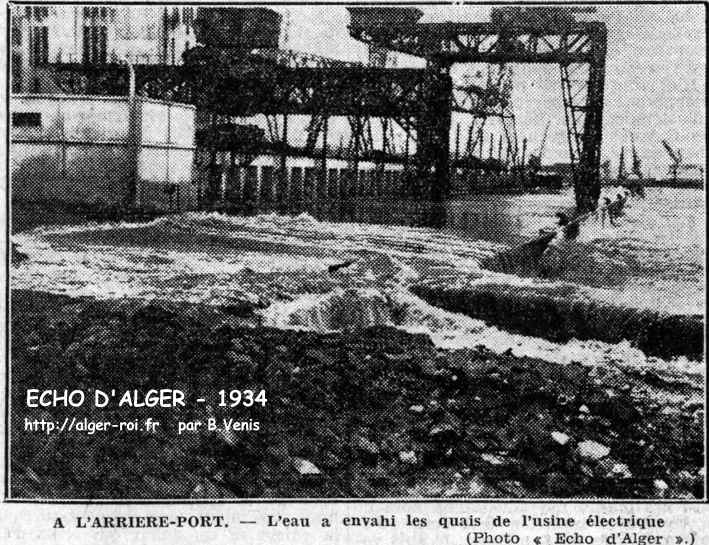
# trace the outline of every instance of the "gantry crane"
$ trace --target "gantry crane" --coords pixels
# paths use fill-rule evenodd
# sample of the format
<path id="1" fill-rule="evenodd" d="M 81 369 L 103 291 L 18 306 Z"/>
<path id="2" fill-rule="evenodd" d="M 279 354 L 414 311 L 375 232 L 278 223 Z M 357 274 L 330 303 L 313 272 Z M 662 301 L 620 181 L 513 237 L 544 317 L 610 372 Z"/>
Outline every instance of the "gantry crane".
<path id="1" fill-rule="evenodd" d="M 429 74 L 425 104 L 419 121 L 420 145 L 427 149 L 419 151 L 419 170 L 424 175 L 433 172 L 434 196 L 441 196 L 448 186 L 449 139 L 451 120 L 451 97 L 450 66 L 455 63 L 557 63 L 561 68 L 571 161 L 574 166 L 574 184 L 577 208 L 580 213 L 595 209 L 600 195 L 600 160 L 607 29 L 603 22 L 575 20 L 574 12 L 589 12 L 589 8 L 529 7 L 505 7 L 492 9 L 490 22 L 478 23 L 403 23 L 388 21 L 365 21 L 360 17 L 352 17 L 349 29 L 352 36 L 358 40 L 426 59 Z"/>

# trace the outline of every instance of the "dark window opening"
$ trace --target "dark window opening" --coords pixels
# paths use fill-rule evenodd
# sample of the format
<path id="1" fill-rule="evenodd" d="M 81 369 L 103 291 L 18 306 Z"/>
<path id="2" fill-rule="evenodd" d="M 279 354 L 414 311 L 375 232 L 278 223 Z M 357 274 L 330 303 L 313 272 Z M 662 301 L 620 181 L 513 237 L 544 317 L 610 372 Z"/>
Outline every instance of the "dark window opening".
<path id="1" fill-rule="evenodd" d="M 12 112 L 12 126 L 17 127 L 41 127 L 41 113 L 35 112 Z"/>
<path id="2" fill-rule="evenodd" d="M 84 33 L 83 46 L 83 62 L 93 64 L 105 64 L 107 61 L 107 28 L 104 26 L 84 26 L 83 33 Z"/>
<path id="3" fill-rule="evenodd" d="M 32 11 L 33 16 L 36 21 L 41 21 L 49 16 L 49 8 L 47 7 L 34 7 Z"/>
<path id="4" fill-rule="evenodd" d="M 178 26 L 180 22 L 180 14 L 179 9 L 175 7 L 170 13 L 165 7 L 164 17 L 166 22 L 166 26 L 170 28 L 171 30 L 175 30 Z"/>
<path id="5" fill-rule="evenodd" d="M 186 29 L 186 33 L 189 34 L 193 31 L 192 30 L 194 19 L 194 13 L 193 8 L 190 7 L 182 9 L 182 19 Z"/>
<path id="6" fill-rule="evenodd" d="M 15 46 L 21 46 L 22 44 L 22 29 L 16 26 L 12 26 L 12 45 Z"/>
<path id="7" fill-rule="evenodd" d="M 83 7 L 83 14 L 84 18 L 89 19 L 97 19 L 102 21 L 113 20 L 115 19 L 115 8 L 99 7 Z"/>
<path id="8" fill-rule="evenodd" d="M 49 59 L 48 50 L 48 27 L 40 26 L 35 26 L 31 28 L 30 35 L 30 54 L 34 65 L 47 64 Z"/>
<path id="9" fill-rule="evenodd" d="M 11 73 L 12 79 L 12 92 L 17 93 L 21 92 L 23 88 L 23 62 L 22 57 L 18 52 L 13 52 L 12 57 Z"/>

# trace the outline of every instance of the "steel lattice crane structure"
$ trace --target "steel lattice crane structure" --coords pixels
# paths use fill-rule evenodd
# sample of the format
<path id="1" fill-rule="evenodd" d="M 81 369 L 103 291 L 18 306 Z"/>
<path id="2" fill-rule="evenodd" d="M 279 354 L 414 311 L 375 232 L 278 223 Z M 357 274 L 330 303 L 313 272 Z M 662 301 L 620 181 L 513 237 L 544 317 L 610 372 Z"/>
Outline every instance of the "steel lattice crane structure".
<path id="1" fill-rule="evenodd" d="M 509 64 L 488 65 L 487 80 L 483 86 L 469 81 L 462 85 L 453 85 L 453 112 L 471 115 L 466 152 L 469 159 L 473 154 L 474 150 L 480 149 L 479 158 L 482 159 L 482 149 L 485 125 L 488 119 L 493 118 L 500 119 L 507 146 L 507 153 L 515 166 L 518 154 L 518 146 L 515 116 L 511 98 L 512 90 L 512 68 Z"/>
<path id="2" fill-rule="evenodd" d="M 352 132 L 355 137 L 350 154 L 356 162 L 360 156 L 387 154 L 387 143 L 375 151 L 362 121 L 373 118 L 387 119 L 400 126 L 417 147 L 412 159 L 415 172 L 409 179 L 411 197 L 442 202 L 449 190 L 451 117 L 454 110 L 480 116 L 480 100 L 471 105 L 454 102 L 456 91 L 449 73 L 452 63 L 485 63 L 499 66 L 503 74 L 508 63 L 552 63 L 561 67 L 577 206 L 580 212 L 595 209 L 600 192 L 599 174 L 607 30 L 603 23 L 576 21 L 573 10 L 562 8 L 525 8 L 509 7 L 493 9 L 490 23 L 419 23 L 422 13 L 416 8 L 350 8 L 351 20 L 348 30 L 353 37 L 372 46 L 425 58 L 426 69 L 381 68 L 283 52 L 246 50 L 227 25 L 212 32 L 208 23 L 197 37 L 202 45 L 189 50 L 183 65 L 133 65 L 140 95 L 191 103 L 222 118 L 235 118 L 263 114 L 269 119 L 270 146 L 281 154 L 281 171 L 291 148 L 288 143 L 287 116 L 294 115 L 311 116 L 305 152 L 311 154 L 322 134 L 323 173 L 327 148 L 327 119 L 340 115 L 355 121 Z M 60 88 L 98 94 L 118 94 L 127 86 L 125 65 L 54 64 Z M 223 22 L 222 8 L 201 8 L 196 20 Z M 513 121 L 503 91 L 495 104 L 484 106 Z M 276 127 L 276 116 L 283 116 L 283 128 Z M 227 139 L 235 145 L 244 139 Z M 510 151 L 516 155 L 516 142 Z"/>
<path id="3" fill-rule="evenodd" d="M 600 195 L 600 159 L 607 36 L 607 28 L 603 22 L 575 20 L 574 12 L 590 12 L 588 8 L 546 8 L 505 7 L 493 9 L 490 22 L 472 23 L 394 23 L 382 20 L 378 23 L 353 16 L 349 28 L 351 36 L 365 43 L 426 59 L 428 76 L 426 103 L 419 125 L 419 138 L 425 149 L 418 152 L 421 171 L 432 170 L 435 196 L 445 193 L 448 183 L 451 96 L 450 66 L 455 63 L 546 63 L 560 66 L 571 161 L 574 166 L 574 184 L 577 208 L 580 213 L 595 209 Z"/>

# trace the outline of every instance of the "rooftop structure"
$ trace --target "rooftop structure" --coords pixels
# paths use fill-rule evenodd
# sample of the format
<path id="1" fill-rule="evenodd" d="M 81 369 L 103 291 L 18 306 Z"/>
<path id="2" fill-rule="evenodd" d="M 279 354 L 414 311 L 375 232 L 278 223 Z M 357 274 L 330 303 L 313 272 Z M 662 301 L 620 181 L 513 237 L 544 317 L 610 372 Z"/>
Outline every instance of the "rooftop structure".
<path id="1" fill-rule="evenodd" d="M 215 13 L 189 6 L 88 6 L 52 5 L 48 6 L 13 6 L 11 13 L 12 37 L 12 62 L 13 92 L 57 92 L 61 90 L 53 83 L 47 64 L 59 63 L 100 65 L 110 63 L 130 62 L 136 64 L 181 65 L 183 53 L 198 43 L 199 28 L 198 15 L 226 19 L 222 9 L 214 9 Z M 212 33 L 208 39 L 229 43 L 231 47 L 264 48 L 275 48 L 279 47 L 281 16 L 273 10 L 262 8 L 231 9 L 229 22 L 238 26 L 241 31 L 235 34 Z"/>

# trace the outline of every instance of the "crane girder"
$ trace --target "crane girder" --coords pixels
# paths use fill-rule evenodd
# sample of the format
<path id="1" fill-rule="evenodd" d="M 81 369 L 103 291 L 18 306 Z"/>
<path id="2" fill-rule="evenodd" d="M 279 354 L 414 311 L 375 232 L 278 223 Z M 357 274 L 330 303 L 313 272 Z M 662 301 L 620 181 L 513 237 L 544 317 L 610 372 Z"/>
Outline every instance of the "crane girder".
<path id="1" fill-rule="evenodd" d="M 426 71 L 422 69 L 392 68 L 375 68 L 362 66 L 297 67 L 279 66 L 269 62 L 257 63 L 252 66 L 216 70 L 212 64 L 201 67 L 154 65 L 135 65 L 136 86 L 140 93 L 153 98 L 176 100 L 205 106 L 222 115 L 245 116 L 260 114 L 291 114 L 314 115 L 326 114 L 332 116 L 365 115 L 375 117 L 402 118 L 418 115 L 421 103 Z M 85 91 L 88 86 L 94 94 L 124 94 L 127 87 L 128 71 L 124 64 L 91 65 L 62 63 L 52 65 L 64 90 L 71 92 Z M 215 91 L 199 95 L 200 91 L 211 85 Z M 201 99 L 209 104 L 200 104 Z"/>
<path id="2" fill-rule="evenodd" d="M 561 9 L 515 8 L 504 8 L 493 13 L 493 22 L 463 23 L 422 23 L 388 24 L 352 19 L 349 29 L 351 36 L 362 42 L 426 59 L 430 70 L 445 73 L 453 63 L 551 63 L 561 66 L 563 82 L 569 95 L 564 97 L 577 208 L 581 213 L 595 209 L 600 195 L 600 158 L 607 35 L 606 24 L 596 21 L 576 21 L 571 13 Z M 571 88 L 573 83 L 568 76 L 568 66 L 581 64 L 588 65 L 585 100 L 582 105 L 576 100 Z M 442 172 L 438 174 L 440 184 L 445 185 L 447 173 Z M 441 162 L 441 168 L 448 168 Z"/>
<path id="3" fill-rule="evenodd" d="M 578 62 L 593 62 L 598 54 L 598 46 L 605 42 L 607 31 L 605 24 L 598 22 L 576 22 L 570 25 L 544 31 L 537 25 L 513 25 L 502 27 L 492 23 L 420 23 L 413 25 L 386 25 L 365 26 L 350 24 L 349 29 L 354 39 L 403 53 L 444 62 L 495 63 L 543 63 L 564 64 Z"/>

